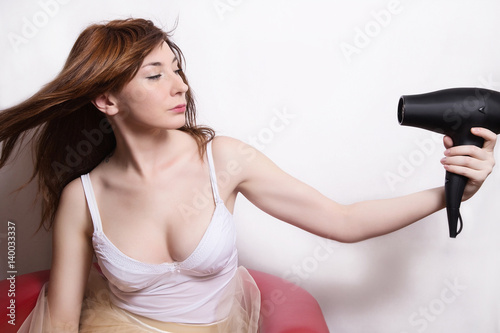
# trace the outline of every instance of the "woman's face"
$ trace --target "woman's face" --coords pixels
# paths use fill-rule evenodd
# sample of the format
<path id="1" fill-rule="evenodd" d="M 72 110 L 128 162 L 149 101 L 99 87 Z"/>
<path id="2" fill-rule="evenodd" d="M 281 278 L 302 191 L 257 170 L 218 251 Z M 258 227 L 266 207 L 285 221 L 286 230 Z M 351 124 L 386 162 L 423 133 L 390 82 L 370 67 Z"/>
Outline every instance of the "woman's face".
<path id="1" fill-rule="evenodd" d="M 188 88 L 179 74 L 178 60 L 166 42 L 163 42 L 146 57 L 134 78 L 118 93 L 114 94 L 120 121 L 132 126 L 161 129 L 176 129 L 185 125 L 186 95 Z"/>

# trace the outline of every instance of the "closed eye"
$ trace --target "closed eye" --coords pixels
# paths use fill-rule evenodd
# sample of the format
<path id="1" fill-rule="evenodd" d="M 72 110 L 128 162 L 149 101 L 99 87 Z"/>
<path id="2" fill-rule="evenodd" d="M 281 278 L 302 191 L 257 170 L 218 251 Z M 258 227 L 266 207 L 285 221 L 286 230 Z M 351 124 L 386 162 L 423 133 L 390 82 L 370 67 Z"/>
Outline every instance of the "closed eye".
<path id="1" fill-rule="evenodd" d="M 163 74 L 160 74 L 156 75 L 147 77 L 147 79 L 154 80 L 158 80 L 162 75 Z"/>

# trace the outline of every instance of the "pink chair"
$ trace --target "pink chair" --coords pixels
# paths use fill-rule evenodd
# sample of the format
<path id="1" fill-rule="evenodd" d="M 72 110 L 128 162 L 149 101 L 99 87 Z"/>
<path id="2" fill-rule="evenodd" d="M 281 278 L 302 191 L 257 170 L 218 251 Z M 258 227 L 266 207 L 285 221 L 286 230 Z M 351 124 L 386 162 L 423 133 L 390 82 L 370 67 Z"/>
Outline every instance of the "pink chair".
<path id="1" fill-rule="evenodd" d="M 329 332 L 324 317 L 317 301 L 307 291 L 292 283 L 267 273 L 249 269 L 261 292 L 262 307 L 261 312 L 262 321 L 260 329 L 261 333 L 322 333 Z M 0 323 L 0 332 L 8 333 L 16 331 L 35 306 L 39 293 L 43 285 L 49 279 L 50 269 L 17 276 L 15 280 L 15 297 L 9 297 L 9 291 L 11 283 L 8 279 L 0 281 L 0 315 L 2 319 Z M 15 326 L 9 324 L 9 307 L 11 300 L 15 300 Z"/>

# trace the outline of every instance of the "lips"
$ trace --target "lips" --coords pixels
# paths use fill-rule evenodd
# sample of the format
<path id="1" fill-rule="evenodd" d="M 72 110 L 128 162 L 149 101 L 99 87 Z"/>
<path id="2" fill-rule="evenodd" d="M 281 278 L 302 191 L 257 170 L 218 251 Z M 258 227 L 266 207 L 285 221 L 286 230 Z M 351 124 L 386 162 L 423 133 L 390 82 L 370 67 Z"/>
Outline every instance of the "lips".
<path id="1" fill-rule="evenodd" d="M 180 104 L 174 107 L 175 108 L 170 109 L 170 111 L 175 112 L 181 113 L 186 111 L 186 104 Z"/>

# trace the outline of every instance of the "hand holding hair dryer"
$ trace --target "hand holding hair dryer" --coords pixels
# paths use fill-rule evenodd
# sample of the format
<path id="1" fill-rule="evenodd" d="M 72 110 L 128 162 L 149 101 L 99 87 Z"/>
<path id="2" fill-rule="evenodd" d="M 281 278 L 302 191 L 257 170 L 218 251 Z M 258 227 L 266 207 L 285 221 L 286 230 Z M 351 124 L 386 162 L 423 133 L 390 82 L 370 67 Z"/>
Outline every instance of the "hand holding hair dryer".
<path id="1" fill-rule="evenodd" d="M 400 97 L 398 105 L 398 120 L 401 125 L 417 127 L 444 134 L 452 138 L 454 146 L 461 145 L 475 145 L 479 147 L 483 147 L 484 139 L 471 134 L 471 127 L 481 127 L 486 128 L 498 134 L 500 133 L 500 92 L 479 88 L 454 88 L 416 95 L 405 95 Z M 450 238 L 454 238 L 462 231 L 463 223 L 459 210 L 467 178 L 447 171 L 445 181 L 446 204 Z M 460 220 L 460 227 L 457 231 L 458 220 Z"/>

